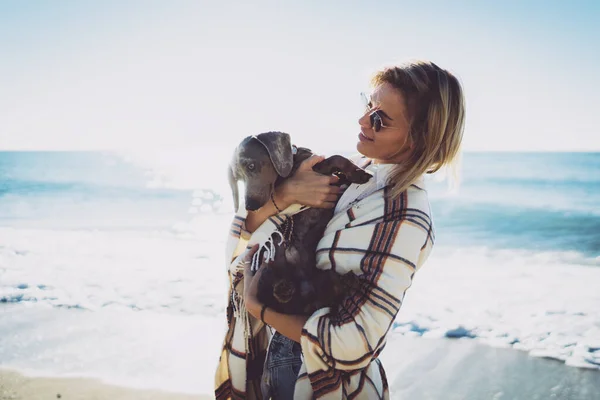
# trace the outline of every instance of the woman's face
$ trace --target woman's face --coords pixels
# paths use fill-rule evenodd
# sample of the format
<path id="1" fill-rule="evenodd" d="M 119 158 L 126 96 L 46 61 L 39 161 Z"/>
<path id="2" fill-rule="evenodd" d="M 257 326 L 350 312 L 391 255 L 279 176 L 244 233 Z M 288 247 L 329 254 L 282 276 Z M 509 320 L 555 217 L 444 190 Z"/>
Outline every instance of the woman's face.
<path id="1" fill-rule="evenodd" d="M 376 163 L 398 163 L 404 160 L 409 154 L 410 146 L 409 139 L 409 119 L 406 110 L 403 94 L 388 83 L 376 87 L 371 94 L 370 109 L 359 119 L 360 131 L 357 147 L 358 152 L 371 159 Z M 371 116 L 376 111 L 382 120 L 382 126 L 377 133 L 371 123 Z"/>

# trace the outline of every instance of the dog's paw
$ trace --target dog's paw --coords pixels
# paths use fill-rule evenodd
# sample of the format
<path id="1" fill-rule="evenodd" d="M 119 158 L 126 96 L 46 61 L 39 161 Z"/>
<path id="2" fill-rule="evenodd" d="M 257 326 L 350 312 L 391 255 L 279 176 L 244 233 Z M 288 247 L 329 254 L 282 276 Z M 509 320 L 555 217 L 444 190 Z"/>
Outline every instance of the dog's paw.
<path id="1" fill-rule="evenodd" d="M 276 300 L 280 303 L 284 304 L 289 302 L 292 298 L 295 292 L 295 288 L 293 284 L 289 280 L 285 279 L 281 279 L 274 284 L 273 289 L 273 295 Z"/>

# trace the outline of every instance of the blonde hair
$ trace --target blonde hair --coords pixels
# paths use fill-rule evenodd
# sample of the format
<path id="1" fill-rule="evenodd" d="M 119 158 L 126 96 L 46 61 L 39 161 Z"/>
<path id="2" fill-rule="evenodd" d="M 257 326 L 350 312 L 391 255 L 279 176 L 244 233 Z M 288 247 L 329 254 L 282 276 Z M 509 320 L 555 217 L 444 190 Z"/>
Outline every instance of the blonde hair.
<path id="1" fill-rule="evenodd" d="M 417 178 L 426 173 L 433 173 L 444 167 L 449 173 L 450 183 L 458 184 L 459 175 L 458 170 L 460 159 L 460 152 L 465 120 L 465 102 L 463 92 L 459 81 L 453 74 L 431 62 L 423 61 L 415 61 L 387 68 L 376 73 L 371 80 L 373 87 L 388 83 L 401 92 L 405 100 L 410 124 L 408 142 L 412 148 L 407 161 L 398 165 L 391 173 L 389 183 L 393 185 L 391 196 L 396 197 L 406 190 Z"/>

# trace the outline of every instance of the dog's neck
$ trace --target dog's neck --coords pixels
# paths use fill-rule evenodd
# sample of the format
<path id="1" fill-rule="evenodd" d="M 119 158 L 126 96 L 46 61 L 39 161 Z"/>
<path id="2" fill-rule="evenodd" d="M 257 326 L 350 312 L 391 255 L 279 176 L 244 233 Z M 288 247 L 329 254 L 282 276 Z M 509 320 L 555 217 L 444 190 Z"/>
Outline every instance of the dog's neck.
<path id="1" fill-rule="evenodd" d="M 292 171 L 295 172 L 302 162 L 313 155 L 313 153 L 310 149 L 306 148 L 293 146 L 294 151 L 293 152 L 293 167 Z"/>

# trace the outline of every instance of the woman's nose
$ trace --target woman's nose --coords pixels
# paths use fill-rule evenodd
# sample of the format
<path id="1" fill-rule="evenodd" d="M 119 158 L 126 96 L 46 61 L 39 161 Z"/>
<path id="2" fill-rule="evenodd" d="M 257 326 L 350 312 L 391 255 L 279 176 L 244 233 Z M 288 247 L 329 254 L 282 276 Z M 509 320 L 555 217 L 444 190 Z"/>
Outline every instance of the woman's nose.
<path id="1" fill-rule="evenodd" d="M 358 122 L 361 127 L 369 128 L 371 127 L 370 120 L 370 116 L 368 112 L 367 112 L 360 118 L 359 118 Z"/>

